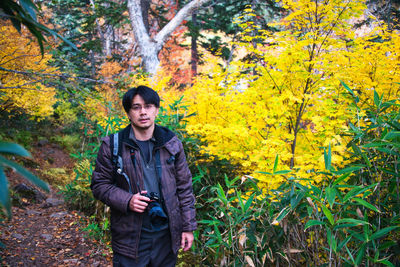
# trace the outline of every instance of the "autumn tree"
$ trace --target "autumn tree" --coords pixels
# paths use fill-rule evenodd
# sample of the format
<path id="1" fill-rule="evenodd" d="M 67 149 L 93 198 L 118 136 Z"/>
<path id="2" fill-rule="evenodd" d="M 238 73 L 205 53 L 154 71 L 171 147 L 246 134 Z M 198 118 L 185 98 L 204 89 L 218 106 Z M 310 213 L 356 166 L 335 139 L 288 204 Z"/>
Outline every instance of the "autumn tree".
<path id="1" fill-rule="evenodd" d="M 250 21 L 254 14 L 250 6 L 237 22 L 243 29 L 237 44 L 244 55 L 235 59 L 226 71 L 216 68 L 208 73 L 208 77 L 200 78 L 186 94 L 197 116 L 191 117 L 188 129 L 191 133 L 199 135 L 206 144 L 203 148 L 205 153 L 229 160 L 241 166 L 243 173 L 250 174 L 257 178 L 268 188 L 275 187 L 282 181 L 283 177 L 272 178 L 257 171 L 269 172 L 277 154 L 286 167 L 297 171 L 297 175 L 305 178 L 312 177 L 318 183 L 320 177 L 312 172 L 324 169 L 323 148 L 331 145 L 333 165 L 341 166 L 347 163 L 346 148 L 347 140 L 343 134 L 348 130 L 348 121 L 358 112 L 351 106 L 352 96 L 341 84 L 340 80 L 355 89 L 361 103 L 368 104 L 373 98 L 373 89 L 387 97 L 398 94 L 399 88 L 395 81 L 399 80 L 399 38 L 397 33 L 388 31 L 378 23 L 368 31 L 360 32 L 355 30 L 353 26 L 364 12 L 366 7 L 361 1 L 285 1 L 282 6 L 289 11 L 287 17 L 269 26 L 283 29 L 279 32 L 265 31 Z M 255 54 L 259 60 L 255 62 L 246 60 L 247 55 Z M 251 41 L 255 38 L 262 41 L 256 48 Z"/>
<path id="2" fill-rule="evenodd" d="M 53 110 L 52 105 L 56 102 L 55 95 L 56 93 L 54 87 L 48 85 L 46 79 L 42 74 L 50 74 L 55 72 L 55 69 L 49 66 L 49 62 L 52 56 L 46 54 L 42 56 L 39 45 L 28 36 L 25 31 L 21 36 L 11 24 L 0 19 L 0 98 L 2 112 L 20 109 L 37 118 L 42 118 L 51 115 Z"/>

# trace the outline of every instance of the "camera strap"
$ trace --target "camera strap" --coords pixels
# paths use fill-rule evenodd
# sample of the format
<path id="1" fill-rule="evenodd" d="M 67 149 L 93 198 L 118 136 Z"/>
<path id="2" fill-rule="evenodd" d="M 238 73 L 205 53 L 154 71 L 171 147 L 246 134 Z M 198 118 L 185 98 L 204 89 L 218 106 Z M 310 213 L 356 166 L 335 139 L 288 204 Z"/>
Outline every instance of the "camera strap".
<path id="1" fill-rule="evenodd" d="M 155 157 L 156 175 L 158 180 L 160 196 L 161 201 L 163 201 L 162 186 L 161 182 L 162 176 L 162 169 L 160 157 L 160 151 L 158 148 L 155 152 Z"/>

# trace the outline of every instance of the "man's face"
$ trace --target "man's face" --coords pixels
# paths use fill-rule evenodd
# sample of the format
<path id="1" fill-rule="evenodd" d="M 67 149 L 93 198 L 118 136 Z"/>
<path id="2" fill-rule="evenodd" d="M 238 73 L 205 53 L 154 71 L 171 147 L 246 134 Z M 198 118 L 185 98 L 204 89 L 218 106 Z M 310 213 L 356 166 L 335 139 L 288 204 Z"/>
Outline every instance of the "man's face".
<path id="1" fill-rule="evenodd" d="M 131 108 L 128 113 L 128 117 L 130 120 L 133 127 L 139 130 L 145 130 L 150 128 L 154 126 L 155 119 L 158 114 L 158 110 L 160 110 L 153 104 L 146 104 L 143 99 L 140 95 L 136 95 L 133 99 Z"/>

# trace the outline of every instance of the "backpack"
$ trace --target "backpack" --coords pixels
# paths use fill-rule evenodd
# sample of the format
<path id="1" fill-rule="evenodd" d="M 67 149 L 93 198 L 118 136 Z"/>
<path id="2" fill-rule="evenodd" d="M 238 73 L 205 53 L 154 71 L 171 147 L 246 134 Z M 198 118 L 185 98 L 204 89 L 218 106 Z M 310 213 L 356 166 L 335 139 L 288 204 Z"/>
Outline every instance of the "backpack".
<path id="1" fill-rule="evenodd" d="M 122 148 L 121 150 L 122 144 L 122 136 L 121 132 L 116 132 L 118 133 L 112 134 L 110 136 L 110 149 L 112 152 L 112 161 L 114 168 L 115 172 L 124 177 L 127 182 L 129 186 L 129 192 L 132 193 L 132 188 L 130 180 L 127 174 L 125 173 L 123 163 L 122 156 Z"/>

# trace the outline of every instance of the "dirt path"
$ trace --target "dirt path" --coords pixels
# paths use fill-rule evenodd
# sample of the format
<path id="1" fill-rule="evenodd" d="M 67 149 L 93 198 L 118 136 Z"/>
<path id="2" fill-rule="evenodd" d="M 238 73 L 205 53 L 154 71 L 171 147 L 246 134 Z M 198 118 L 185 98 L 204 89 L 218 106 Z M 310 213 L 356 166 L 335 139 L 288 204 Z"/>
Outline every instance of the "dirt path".
<path id="1" fill-rule="evenodd" d="M 49 207 L 45 204 L 33 204 L 24 209 L 14 207 L 12 220 L 4 223 L 1 229 L 0 239 L 7 248 L 1 250 L 2 264 L 5 266 L 111 266 L 111 252 L 104 246 L 97 244 L 93 241 L 86 238 L 82 228 L 87 227 L 87 220 L 75 211 L 69 211 L 61 204 Z"/>
<path id="2" fill-rule="evenodd" d="M 21 197 L 12 209 L 13 216 L 11 221 L 4 221 L 0 223 L 0 242 L 4 244 L 6 248 L 0 248 L 0 266 L 7 266 L 111 266 L 111 252 L 106 246 L 88 238 L 83 230 L 88 224 L 88 219 L 79 212 L 68 210 L 59 195 L 53 190 L 49 193 L 40 192 L 40 200 Z M 62 168 L 66 169 L 71 177 L 74 164 L 68 154 L 55 144 L 45 144 L 33 148 L 33 158 L 27 168 L 40 177 L 39 169 Z M 22 183 L 31 186 L 26 180 L 13 173 L 7 174 L 11 189 Z"/>

